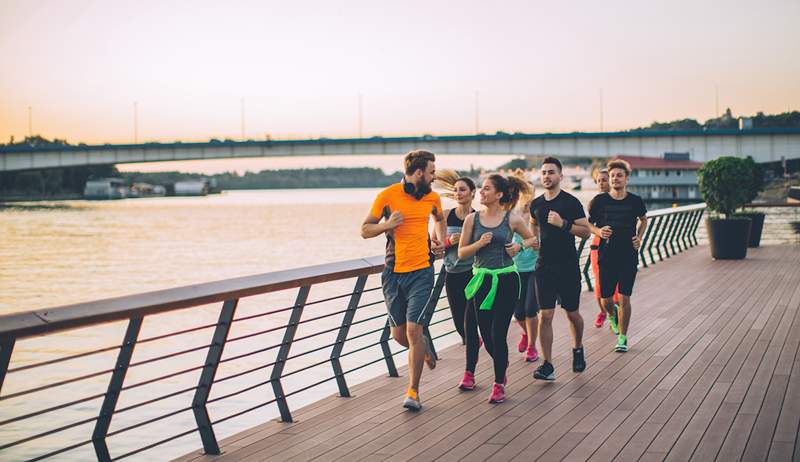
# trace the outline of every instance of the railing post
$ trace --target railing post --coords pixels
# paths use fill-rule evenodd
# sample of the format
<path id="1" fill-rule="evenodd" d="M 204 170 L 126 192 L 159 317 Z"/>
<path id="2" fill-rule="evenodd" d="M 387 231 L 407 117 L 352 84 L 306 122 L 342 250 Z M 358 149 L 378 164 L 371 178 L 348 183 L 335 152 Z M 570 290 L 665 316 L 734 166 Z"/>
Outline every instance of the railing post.
<path id="1" fill-rule="evenodd" d="M 653 245 L 655 244 L 657 239 L 660 235 L 658 233 L 661 227 L 661 225 L 664 220 L 664 216 L 657 216 L 657 221 L 655 225 L 655 229 L 653 231 L 653 236 L 649 243 L 648 250 L 651 260 L 651 264 L 656 264 L 654 256 L 652 252 Z M 659 258 L 663 261 L 663 260 L 657 246 L 656 245 L 656 249 L 659 254 Z"/>
<path id="2" fill-rule="evenodd" d="M 224 301 L 213 337 L 195 393 L 192 404 L 192 408 L 204 449 L 204 454 L 220 455 L 220 450 L 206 406 L 218 367 L 226 342 L 238 303 L 238 299 Z"/>
<path id="3" fill-rule="evenodd" d="M 691 248 L 691 242 L 689 238 L 689 235 L 694 223 L 697 214 L 697 210 L 689 212 L 689 217 L 681 237 L 685 250 Z"/>
<path id="4" fill-rule="evenodd" d="M 15 338 L 11 338 L 0 342 L 0 393 L 2 390 L 2 388 L 6 374 L 7 374 L 8 368 L 15 343 Z"/>
<path id="5" fill-rule="evenodd" d="M 442 265 L 436 279 L 431 295 L 428 300 L 428 305 L 425 309 L 430 311 L 431 320 L 437 306 L 443 289 L 445 284 L 446 273 L 444 265 Z M 430 340 L 430 345 L 435 358 L 438 359 L 438 354 L 436 351 L 432 336 L 427 325 L 425 325 L 423 329 L 423 335 L 427 335 Z"/>
<path id="6" fill-rule="evenodd" d="M 670 233 L 665 244 L 669 246 L 669 251 L 671 252 L 671 256 L 675 256 L 679 252 L 676 252 L 674 243 L 676 235 L 681 224 L 682 214 L 678 213 L 673 213 L 674 216 L 672 224 L 670 228 Z"/>
<path id="7" fill-rule="evenodd" d="M 582 238 L 580 242 L 576 251 L 579 260 L 588 239 L 586 238 Z M 587 285 L 587 290 L 591 291 L 592 287 L 587 277 L 586 281 Z"/>
<path id="8" fill-rule="evenodd" d="M 673 254 L 676 254 L 675 249 L 673 243 L 677 244 L 678 250 L 678 254 L 684 250 L 681 246 L 680 239 L 684 228 L 688 219 L 689 213 L 679 213 L 678 224 L 670 244 L 672 246 Z"/>
<path id="9" fill-rule="evenodd" d="M 285 333 L 281 347 L 278 352 L 276 362 L 272 370 L 271 381 L 276 400 L 281 416 L 281 421 L 286 422 L 292 422 L 292 418 L 280 380 L 284 368 L 289 355 L 290 349 L 310 291 L 310 286 L 303 286 L 300 289 L 293 309 L 286 327 Z"/>
<path id="10" fill-rule="evenodd" d="M 587 259 L 584 265 L 582 272 L 586 282 L 588 291 L 594 291 L 593 286 L 591 282 L 591 277 L 589 273 L 589 271 L 591 264 L 591 252 L 590 255 Z"/>
<path id="11" fill-rule="evenodd" d="M 653 227 L 652 221 L 648 220 L 647 228 L 640 244 L 640 248 L 638 253 L 642 263 L 645 268 L 649 266 L 646 261 L 646 257 L 644 251 Z"/>
<path id="12" fill-rule="evenodd" d="M 349 302 L 347 310 L 344 314 L 337 338 L 330 357 L 332 365 L 341 397 L 351 397 L 345 376 L 339 359 L 345 344 L 349 331 L 349 329 L 356 313 L 368 276 L 364 275 L 357 278 L 353 292 Z"/>
<path id="13" fill-rule="evenodd" d="M 399 375 L 394 362 L 392 354 L 391 349 L 388 344 L 388 341 L 391 337 L 390 325 L 388 317 L 381 335 L 380 342 L 381 347 L 387 367 L 389 376 L 392 377 L 399 377 Z"/>
<path id="14" fill-rule="evenodd" d="M 130 318 L 123 342 L 119 351 L 115 367 L 110 380 L 92 436 L 92 441 L 98 461 L 104 462 L 112 460 L 106 442 L 106 437 L 119 397 L 141 327 L 143 319 L 142 317 Z"/>
<path id="15" fill-rule="evenodd" d="M 671 257 L 668 246 L 670 237 L 676 221 L 676 214 L 667 215 L 664 231 L 659 242 L 659 247 L 663 246 L 664 253 L 667 258 Z"/>
<path id="16" fill-rule="evenodd" d="M 701 209 L 699 212 L 690 235 L 692 240 L 694 241 L 694 246 L 698 245 L 698 242 L 696 236 L 697 230 L 702 220 L 702 218 L 705 212 L 705 209 Z"/>

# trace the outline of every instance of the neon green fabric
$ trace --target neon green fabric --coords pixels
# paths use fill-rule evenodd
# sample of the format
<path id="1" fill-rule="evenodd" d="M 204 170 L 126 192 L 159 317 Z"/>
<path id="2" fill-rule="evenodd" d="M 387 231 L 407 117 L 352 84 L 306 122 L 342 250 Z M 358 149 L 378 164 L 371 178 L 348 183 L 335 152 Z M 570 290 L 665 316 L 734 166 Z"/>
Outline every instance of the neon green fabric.
<path id="1" fill-rule="evenodd" d="M 516 265 L 512 264 L 511 266 L 495 269 L 473 267 L 473 277 L 467 284 L 464 290 L 467 301 L 473 299 L 476 294 L 482 285 L 486 274 L 492 277 L 490 290 L 478 309 L 483 310 L 491 310 L 495 299 L 499 280 L 498 276 L 502 274 L 515 273 L 519 276 Z M 521 286 L 519 289 L 518 298 L 521 291 Z"/>

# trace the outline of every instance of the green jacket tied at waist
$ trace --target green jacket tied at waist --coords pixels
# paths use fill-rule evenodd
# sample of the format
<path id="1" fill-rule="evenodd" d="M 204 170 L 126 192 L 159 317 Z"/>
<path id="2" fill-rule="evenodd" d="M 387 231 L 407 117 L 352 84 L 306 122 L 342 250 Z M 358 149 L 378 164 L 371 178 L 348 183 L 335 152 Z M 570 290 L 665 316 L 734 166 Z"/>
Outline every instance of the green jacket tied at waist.
<path id="1" fill-rule="evenodd" d="M 466 299 L 469 300 L 473 298 L 483 284 L 484 278 L 487 274 L 492 277 L 490 290 L 478 309 L 483 310 L 488 310 L 492 309 L 493 304 L 496 294 L 499 280 L 498 276 L 502 274 L 515 273 L 519 276 L 516 265 L 512 264 L 511 266 L 495 269 L 473 267 L 473 276 L 464 289 Z M 518 296 L 521 291 L 521 284 L 520 286 Z"/>

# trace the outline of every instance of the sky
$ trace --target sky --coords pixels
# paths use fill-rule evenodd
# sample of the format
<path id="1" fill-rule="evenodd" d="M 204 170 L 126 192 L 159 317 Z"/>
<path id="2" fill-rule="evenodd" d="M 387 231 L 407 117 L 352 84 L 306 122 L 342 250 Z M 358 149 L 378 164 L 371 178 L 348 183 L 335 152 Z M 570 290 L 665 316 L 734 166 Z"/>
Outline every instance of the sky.
<path id="1" fill-rule="evenodd" d="M 284 138 L 395 135 L 492 133 L 496 131 L 551 132 L 618 130 L 686 117 L 705 120 L 730 107 L 735 114 L 774 113 L 800 108 L 800 4 L 798 0 L 730 1 L 582 1 L 560 2 L 411 1 L 399 2 L 353 1 L 84 1 L 0 0 L 0 140 L 19 139 L 31 133 L 92 144 L 183 140 Z"/>

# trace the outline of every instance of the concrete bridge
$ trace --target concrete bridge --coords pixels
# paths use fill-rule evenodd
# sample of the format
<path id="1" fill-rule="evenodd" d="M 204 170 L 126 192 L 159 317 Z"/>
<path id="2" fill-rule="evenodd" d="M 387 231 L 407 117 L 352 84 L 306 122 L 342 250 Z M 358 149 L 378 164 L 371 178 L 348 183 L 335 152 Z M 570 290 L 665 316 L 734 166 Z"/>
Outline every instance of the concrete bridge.
<path id="1" fill-rule="evenodd" d="M 493 135 L 389 137 L 247 141 L 215 141 L 196 143 L 157 143 L 104 145 L 50 146 L 43 147 L 19 146 L 0 147 L 0 171 L 12 171 L 93 165 L 230 158 L 306 156 L 365 155 L 383 154 L 398 155 L 413 149 L 429 149 L 439 154 L 528 155 L 553 155 L 561 157 L 607 157 L 618 155 L 661 157 L 667 152 L 690 153 L 692 160 L 703 162 L 727 155 L 751 156 L 758 162 L 780 161 L 782 157 L 787 159 L 800 158 L 800 128 L 773 128 L 769 129 L 696 131 L 657 131 L 541 134 L 507 133 L 499 132 Z"/>

